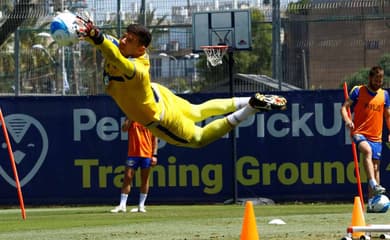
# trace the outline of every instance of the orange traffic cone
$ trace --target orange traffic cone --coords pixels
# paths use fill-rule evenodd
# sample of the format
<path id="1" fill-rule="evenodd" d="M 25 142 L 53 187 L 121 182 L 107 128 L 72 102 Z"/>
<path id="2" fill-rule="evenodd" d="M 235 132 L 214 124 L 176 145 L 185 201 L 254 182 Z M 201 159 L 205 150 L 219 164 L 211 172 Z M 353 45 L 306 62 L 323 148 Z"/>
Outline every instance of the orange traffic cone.
<path id="1" fill-rule="evenodd" d="M 240 237 L 240 240 L 259 240 L 259 235 L 257 229 L 255 216 L 253 208 L 253 204 L 252 201 L 247 201 L 245 205 L 245 209 L 243 222 L 242 229 Z"/>
<path id="2" fill-rule="evenodd" d="M 355 196 L 354 199 L 354 203 L 352 215 L 352 222 L 351 226 L 366 226 L 363 209 L 362 206 L 359 196 Z M 353 238 L 359 238 L 363 235 L 365 235 L 365 233 L 363 232 L 353 232 L 352 235 Z"/>

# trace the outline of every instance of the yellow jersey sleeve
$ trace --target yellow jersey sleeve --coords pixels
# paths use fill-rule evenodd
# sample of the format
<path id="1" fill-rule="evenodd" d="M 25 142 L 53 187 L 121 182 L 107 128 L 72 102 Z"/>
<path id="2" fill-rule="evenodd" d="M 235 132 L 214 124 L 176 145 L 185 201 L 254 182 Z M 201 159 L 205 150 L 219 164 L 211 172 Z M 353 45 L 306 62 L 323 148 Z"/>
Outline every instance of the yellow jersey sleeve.
<path id="1" fill-rule="evenodd" d="M 133 76 L 135 73 L 135 64 L 122 55 L 118 48 L 113 42 L 109 40 L 105 37 L 103 42 L 101 43 L 103 44 L 96 45 L 95 44 L 96 48 L 100 50 L 104 58 L 116 67 L 120 72 L 124 73 L 128 76 Z"/>
<path id="2" fill-rule="evenodd" d="M 105 59 L 105 67 L 104 80 L 106 87 L 106 91 L 115 101 L 128 118 L 145 125 L 155 121 L 158 121 L 160 117 L 162 103 L 156 98 L 151 86 L 149 70 L 150 68 L 150 64 L 148 54 L 145 53 L 144 55 L 137 58 L 127 58 L 121 54 L 117 45 L 105 37 L 101 44 L 96 44 L 89 42 L 99 50 Z"/>

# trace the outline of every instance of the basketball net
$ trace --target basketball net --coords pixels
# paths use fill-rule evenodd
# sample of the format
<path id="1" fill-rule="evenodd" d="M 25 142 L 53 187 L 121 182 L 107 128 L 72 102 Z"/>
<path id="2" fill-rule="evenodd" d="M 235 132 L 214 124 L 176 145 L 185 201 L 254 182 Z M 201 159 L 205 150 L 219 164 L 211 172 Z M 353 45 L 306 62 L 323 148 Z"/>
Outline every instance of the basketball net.
<path id="1" fill-rule="evenodd" d="M 206 55 L 208 63 L 209 64 L 214 67 L 223 63 L 222 59 L 225 54 L 226 54 L 228 47 L 227 45 L 219 46 L 202 46 L 201 47 Z"/>

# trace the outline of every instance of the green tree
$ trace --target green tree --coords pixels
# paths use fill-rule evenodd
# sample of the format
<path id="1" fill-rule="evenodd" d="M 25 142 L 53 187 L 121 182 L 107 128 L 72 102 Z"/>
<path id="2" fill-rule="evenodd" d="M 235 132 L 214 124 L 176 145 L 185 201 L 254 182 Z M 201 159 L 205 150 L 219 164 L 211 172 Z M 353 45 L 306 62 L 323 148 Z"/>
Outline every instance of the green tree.
<path id="1" fill-rule="evenodd" d="M 388 53 L 387 53 L 383 55 L 379 61 L 378 64 L 380 66 L 384 69 L 385 77 L 385 81 L 389 82 L 390 81 L 389 76 L 390 78 L 390 54 Z"/>
<path id="2" fill-rule="evenodd" d="M 360 69 L 355 73 L 345 78 L 340 85 L 341 88 L 343 85 L 345 81 L 350 89 L 354 86 L 366 84 L 367 83 L 369 74 L 370 68 L 364 68 Z M 382 67 L 384 70 L 384 83 L 385 85 L 389 83 L 390 83 L 390 54 L 384 54 L 380 59 L 377 64 Z"/>
<path id="3" fill-rule="evenodd" d="M 311 2 L 311 0 L 299 0 L 301 1 L 294 2 L 290 2 L 287 7 L 287 13 L 293 15 L 293 14 L 298 15 L 307 15 L 308 13 L 308 7 Z"/>
<path id="4" fill-rule="evenodd" d="M 369 68 L 364 68 L 362 69 L 361 69 L 349 76 L 340 84 L 340 87 L 342 87 L 344 83 L 345 82 L 346 82 L 349 89 L 348 90 L 348 91 L 354 86 L 366 84 L 367 82 L 369 70 Z"/>
<path id="5" fill-rule="evenodd" d="M 258 9 L 254 9 L 251 11 L 252 29 L 252 51 L 246 51 L 238 52 L 235 56 L 235 63 L 237 63 L 236 67 L 238 72 L 269 75 L 271 74 L 272 37 L 272 27 L 271 23 L 266 23 L 264 14 Z"/>
<path id="6" fill-rule="evenodd" d="M 155 13 L 157 9 L 152 9 L 154 10 L 150 10 L 146 11 L 145 15 L 146 15 L 145 19 L 146 21 L 145 25 L 147 26 L 156 25 L 154 26 L 159 26 L 165 21 L 168 16 L 166 14 L 159 18 L 156 18 L 155 15 L 156 15 Z M 137 18 L 137 23 L 142 23 L 143 21 L 143 15 L 141 14 L 139 14 Z M 156 22 L 154 25 L 153 23 L 154 20 L 156 20 Z M 154 29 L 150 30 L 153 31 L 153 30 Z"/>

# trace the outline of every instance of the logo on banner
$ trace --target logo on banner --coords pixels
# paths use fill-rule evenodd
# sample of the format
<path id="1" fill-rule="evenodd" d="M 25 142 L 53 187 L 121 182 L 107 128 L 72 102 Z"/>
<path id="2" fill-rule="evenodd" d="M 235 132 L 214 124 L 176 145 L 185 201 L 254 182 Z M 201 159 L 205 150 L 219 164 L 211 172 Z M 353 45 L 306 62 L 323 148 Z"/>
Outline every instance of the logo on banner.
<path id="1" fill-rule="evenodd" d="M 37 173 L 42 165 L 48 153 L 48 137 L 46 131 L 39 121 L 29 115 L 21 114 L 12 114 L 5 117 L 5 121 L 8 132 L 10 142 L 18 172 L 20 184 L 22 186 L 26 185 Z M 7 171 L 11 173 L 9 175 L 0 164 L 0 175 L 11 185 L 15 187 L 16 185 L 12 171 Z M 1 156 L 4 156 L 3 161 L 1 163 L 3 166 L 5 159 L 9 159 L 8 148 L 4 138 L 2 138 L 0 152 L 1 150 Z M 23 168 L 23 172 L 19 171 Z"/>

